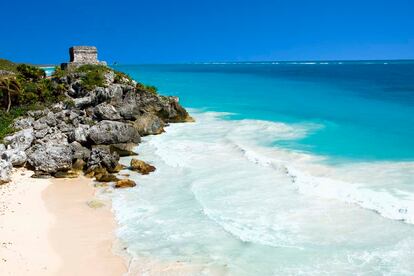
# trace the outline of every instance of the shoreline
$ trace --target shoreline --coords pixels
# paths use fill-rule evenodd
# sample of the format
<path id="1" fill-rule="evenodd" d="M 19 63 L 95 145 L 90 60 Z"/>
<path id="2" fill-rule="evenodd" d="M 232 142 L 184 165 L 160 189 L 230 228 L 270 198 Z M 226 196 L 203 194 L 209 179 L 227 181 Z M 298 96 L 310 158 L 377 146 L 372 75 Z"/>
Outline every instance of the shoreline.
<path id="1" fill-rule="evenodd" d="M 116 221 L 111 209 L 111 202 L 107 200 L 96 199 L 96 190 L 93 186 L 93 180 L 82 176 L 72 179 L 38 179 L 30 178 L 32 172 L 22 168 L 14 169 L 11 182 L 0 186 L 1 199 L 0 206 L 0 275 L 123 275 L 128 271 L 126 255 L 122 256 L 116 253 L 115 247 L 120 245 L 115 235 Z"/>

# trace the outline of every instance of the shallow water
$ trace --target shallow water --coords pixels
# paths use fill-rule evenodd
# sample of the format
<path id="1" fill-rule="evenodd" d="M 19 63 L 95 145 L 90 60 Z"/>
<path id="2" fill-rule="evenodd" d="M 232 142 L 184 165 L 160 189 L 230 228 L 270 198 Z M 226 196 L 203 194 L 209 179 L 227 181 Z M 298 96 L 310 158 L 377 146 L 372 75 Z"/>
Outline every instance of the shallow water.
<path id="1" fill-rule="evenodd" d="M 140 158 L 157 166 L 156 173 L 145 176 L 132 174 L 138 185 L 135 189 L 114 192 L 113 207 L 121 226 L 117 234 L 128 246 L 128 251 L 138 263 L 136 268 L 151 275 L 159 273 L 159 265 L 172 274 L 209 275 L 412 275 L 414 271 L 414 214 L 413 80 L 413 64 L 394 64 L 395 68 L 378 68 L 386 64 L 374 64 L 372 68 L 360 68 L 368 64 L 349 64 L 352 68 L 316 68 L 309 64 L 295 65 L 287 64 L 275 69 L 274 65 L 184 65 L 119 67 L 136 78 L 159 86 L 161 92 L 180 95 L 183 105 L 197 107 L 189 111 L 196 119 L 196 123 L 170 125 L 163 135 L 145 137 L 139 146 Z M 129 163 L 129 157 L 121 162 Z"/>

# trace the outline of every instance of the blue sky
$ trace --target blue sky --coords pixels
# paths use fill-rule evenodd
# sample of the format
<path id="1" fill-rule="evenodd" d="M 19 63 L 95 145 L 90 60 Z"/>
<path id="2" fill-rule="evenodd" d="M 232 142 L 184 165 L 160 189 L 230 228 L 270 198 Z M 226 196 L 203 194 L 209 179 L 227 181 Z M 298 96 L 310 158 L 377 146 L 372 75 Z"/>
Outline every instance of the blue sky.
<path id="1" fill-rule="evenodd" d="M 68 48 L 72 45 L 94 45 L 98 47 L 101 59 L 111 62 L 130 63 L 160 63 L 218 61 L 293 60 L 355 59 L 414 59 L 414 0 L 408 0 L 345 0 L 341 1 L 333 0 L 281 0 L 212 0 L 208 1 L 186 0 L 119 0 L 115 1 L 103 0 L 98 1 L 78 0 L 31 1 L 3 1 L 1 5 L 2 15 L 2 23 L 0 43 L 0 57 L 6 58 L 21 62 L 44 63 L 58 63 L 68 59 Z"/>

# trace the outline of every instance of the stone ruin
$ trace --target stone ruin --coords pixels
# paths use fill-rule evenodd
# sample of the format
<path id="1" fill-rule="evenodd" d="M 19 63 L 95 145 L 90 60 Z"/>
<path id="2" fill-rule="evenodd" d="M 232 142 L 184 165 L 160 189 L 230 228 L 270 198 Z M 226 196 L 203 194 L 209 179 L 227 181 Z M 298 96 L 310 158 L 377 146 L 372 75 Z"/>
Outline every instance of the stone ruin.
<path id="1" fill-rule="evenodd" d="M 97 48 L 93 46 L 74 46 L 70 48 L 69 47 L 70 62 L 68 63 L 62 63 L 61 68 L 65 69 L 69 67 L 76 67 L 87 64 L 102 65 L 106 65 L 106 62 L 98 60 L 98 55 Z"/>

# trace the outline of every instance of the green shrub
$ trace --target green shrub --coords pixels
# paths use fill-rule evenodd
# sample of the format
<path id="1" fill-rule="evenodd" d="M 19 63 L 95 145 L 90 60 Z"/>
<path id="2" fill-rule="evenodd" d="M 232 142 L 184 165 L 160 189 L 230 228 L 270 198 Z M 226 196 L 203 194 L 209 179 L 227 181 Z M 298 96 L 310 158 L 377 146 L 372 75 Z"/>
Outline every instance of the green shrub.
<path id="1" fill-rule="evenodd" d="M 46 73 L 43 69 L 33 66 L 25 64 L 21 64 L 17 66 L 17 70 L 20 76 L 26 80 L 33 81 L 37 81 L 41 79 L 46 77 Z"/>
<path id="2" fill-rule="evenodd" d="M 59 66 L 55 66 L 55 69 L 52 74 L 52 77 L 58 78 L 62 78 L 62 77 L 66 76 L 67 72 L 66 70 L 61 69 L 61 67 Z"/>
<path id="3" fill-rule="evenodd" d="M 158 90 L 159 89 L 155 86 L 142 84 L 143 83 L 137 83 L 136 88 L 138 90 L 145 91 L 149 92 L 153 94 L 157 94 Z"/>
<path id="4" fill-rule="evenodd" d="M 14 132 L 15 132 L 15 130 L 12 126 L 13 121 L 18 117 L 26 115 L 27 111 L 35 109 L 35 107 L 33 106 L 27 106 L 23 107 L 15 107 L 11 109 L 9 113 L 3 112 L 5 111 L 0 111 L 0 142 L 2 142 L 3 138 L 8 135 Z"/>
<path id="5" fill-rule="evenodd" d="M 82 86 L 87 90 L 92 90 L 96 87 L 104 87 L 105 85 L 105 79 L 104 75 L 109 69 L 108 67 L 101 65 L 82 65 L 76 69 L 76 71 L 81 73 L 85 73 L 85 74 L 81 79 Z"/>
<path id="6" fill-rule="evenodd" d="M 131 83 L 132 82 L 132 78 L 128 75 L 122 72 L 116 71 L 114 71 L 115 75 L 114 81 L 115 83 L 119 83 L 121 84 L 125 83 L 125 79 L 127 83 Z"/>

